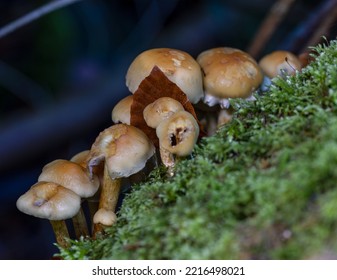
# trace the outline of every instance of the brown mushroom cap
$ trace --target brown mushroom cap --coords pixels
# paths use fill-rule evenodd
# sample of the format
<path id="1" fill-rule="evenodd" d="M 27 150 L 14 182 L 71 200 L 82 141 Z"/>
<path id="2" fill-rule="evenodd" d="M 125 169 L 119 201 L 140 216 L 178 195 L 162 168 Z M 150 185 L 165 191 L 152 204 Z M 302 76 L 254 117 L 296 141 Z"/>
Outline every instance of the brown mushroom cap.
<path id="1" fill-rule="evenodd" d="M 118 123 L 122 123 L 129 124 L 130 126 L 131 111 L 131 107 L 133 100 L 133 95 L 129 95 L 122 99 L 117 103 L 113 109 L 111 114 L 112 118 L 112 121 L 117 124 Z"/>
<path id="2" fill-rule="evenodd" d="M 205 93 L 220 99 L 227 98 L 246 98 L 250 96 L 253 91 L 257 89 L 262 82 L 263 78 L 262 72 L 256 61 L 248 54 L 238 49 L 226 47 L 220 47 L 207 50 L 199 54 L 197 60 L 201 67 L 204 73 L 204 83 Z"/>
<path id="3" fill-rule="evenodd" d="M 126 75 L 126 85 L 133 94 L 137 89 L 141 82 L 151 73 L 152 69 L 156 66 L 166 75 L 168 79 L 177 85 L 187 96 L 191 103 L 196 103 L 203 97 L 202 74 L 200 67 L 194 58 L 184 51 L 167 48 L 158 48 L 145 51 L 138 55 L 131 64 Z"/>
<path id="4" fill-rule="evenodd" d="M 198 138 L 199 132 L 199 128 L 198 124 L 193 116 L 189 113 L 185 111 L 179 111 L 172 115 L 168 118 L 162 121 L 158 126 L 156 130 L 157 135 L 160 143 L 160 147 L 165 149 L 171 153 L 181 157 L 189 155 L 191 153 Z"/>
<path id="5" fill-rule="evenodd" d="M 302 64 L 299 58 L 291 52 L 282 50 L 278 50 L 273 52 L 262 57 L 259 64 L 265 74 L 270 78 L 275 77 L 279 75 L 293 75 L 302 68 Z"/>
<path id="6" fill-rule="evenodd" d="M 38 181 L 54 182 L 73 191 L 81 197 L 85 198 L 93 196 L 97 191 L 99 187 L 99 179 L 95 174 L 91 179 L 85 169 L 80 165 L 74 162 L 69 161 L 67 160 L 59 159 L 53 161 L 49 163 L 43 167 L 42 172 L 38 178 Z"/>
<path id="7" fill-rule="evenodd" d="M 90 168 L 105 159 L 105 161 L 108 168 L 110 177 L 113 179 L 115 178 L 128 177 L 144 168 L 148 159 L 153 156 L 155 150 L 154 146 L 147 136 L 139 128 L 124 124 L 116 124 L 106 129 L 99 134 L 91 148 L 90 159 L 88 164 Z"/>
<path id="8" fill-rule="evenodd" d="M 41 181 L 32 186 L 26 193 L 19 197 L 16 204 L 17 208 L 22 212 L 26 214 L 34 216 L 39 218 L 43 218 L 51 220 L 63 220 L 74 217 L 78 212 L 80 208 L 81 202 L 81 198 L 76 194 L 72 191 L 62 186 L 55 183 L 49 182 L 43 182 Z"/>
<path id="9" fill-rule="evenodd" d="M 174 113 L 178 111 L 184 111 L 184 108 L 182 104 L 176 100 L 172 98 L 168 97 L 162 97 L 146 106 L 143 112 L 143 116 L 145 120 L 145 121 L 149 127 L 156 128 L 162 120 L 166 119 L 172 115 Z"/>

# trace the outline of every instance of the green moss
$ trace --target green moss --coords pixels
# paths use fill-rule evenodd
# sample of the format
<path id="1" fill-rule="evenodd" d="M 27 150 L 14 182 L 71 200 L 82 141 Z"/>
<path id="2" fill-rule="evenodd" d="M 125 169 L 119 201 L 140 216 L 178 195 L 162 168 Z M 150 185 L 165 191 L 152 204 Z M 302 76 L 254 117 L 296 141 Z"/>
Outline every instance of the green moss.
<path id="1" fill-rule="evenodd" d="M 108 231 L 108 235 L 95 241 L 87 240 L 76 241 L 70 249 L 60 251 L 63 258 L 118 259 L 302 259 L 318 257 L 327 249 L 337 252 L 337 187 L 337 64 L 337 41 L 332 41 L 329 46 L 316 46 L 317 58 L 300 73 L 287 79 L 275 78 L 269 91 L 262 95 L 256 95 L 256 102 L 234 100 L 230 103 L 236 110 L 233 120 L 218 131 L 216 135 L 202 139 L 194 151 L 192 158 L 181 160 L 176 167 L 176 175 L 172 178 L 165 178 L 165 172 L 157 168 L 145 182 L 135 186 L 125 199 L 119 212 L 117 224 Z"/>

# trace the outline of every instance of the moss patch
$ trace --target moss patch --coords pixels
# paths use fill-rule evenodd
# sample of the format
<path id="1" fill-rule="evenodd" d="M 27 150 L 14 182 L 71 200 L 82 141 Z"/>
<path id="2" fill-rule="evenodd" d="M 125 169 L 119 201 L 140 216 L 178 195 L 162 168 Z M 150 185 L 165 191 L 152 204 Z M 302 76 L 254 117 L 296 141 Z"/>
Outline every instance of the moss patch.
<path id="1" fill-rule="evenodd" d="M 168 179 L 162 169 L 155 169 L 145 183 L 135 186 L 126 197 L 118 214 L 118 223 L 108 231 L 108 235 L 95 241 L 89 240 L 72 241 L 72 246 L 66 250 L 61 250 L 60 255 L 66 259 L 270 259 L 296 259 L 319 258 L 329 256 L 337 257 L 337 154 L 337 63 L 337 41 L 331 41 L 328 46 L 315 47 L 316 59 L 300 73 L 287 79 L 275 78 L 269 91 L 262 95 L 256 94 L 256 102 L 230 101 L 236 112 L 232 121 L 220 129 L 214 136 L 202 139 L 194 151 L 193 157 L 179 162 L 176 168 L 176 176 Z"/>

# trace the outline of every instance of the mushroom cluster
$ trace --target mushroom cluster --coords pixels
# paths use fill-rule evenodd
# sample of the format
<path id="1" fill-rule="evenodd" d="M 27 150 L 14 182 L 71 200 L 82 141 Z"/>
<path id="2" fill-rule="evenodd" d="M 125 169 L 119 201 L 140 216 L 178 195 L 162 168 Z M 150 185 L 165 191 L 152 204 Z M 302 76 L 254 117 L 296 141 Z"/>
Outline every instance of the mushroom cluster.
<path id="1" fill-rule="evenodd" d="M 71 161 L 59 159 L 52 162 L 44 166 L 36 184 L 35 184 L 24 194 L 17 199 L 17 207 L 20 211 L 33 216 L 50 220 L 53 227 L 57 243 L 63 247 L 68 247 L 69 232 L 65 220 L 72 219 L 76 237 L 85 236 L 89 235 L 86 219 L 81 206 L 82 202 L 87 198 L 94 196 L 99 187 L 99 180 L 96 175 L 90 177 L 86 170 L 81 165 Z"/>
<path id="2" fill-rule="evenodd" d="M 126 84 L 131 94 L 120 100 L 112 109 L 111 116 L 113 124 L 98 134 L 90 149 L 76 154 L 69 160 L 59 159 L 45 165 L 36 183 L 17 200 L 17 208 L 27 214 L 50 220 L 53 227 L 58 244 L 64 247 L 68 246 L 69 232 L 66 221 L 71 218 L 77 239 L 82 236 L 96 239 L 99 234 L 104 234 L 106 228 L 116 223 L 118 202 L 125 178 L 130 178 L 144 171 L 151 158 L 156 163 L 158 158 L 165 167 L 169 176 L 174 176 L 175 163 L 177 159 L 191 155 L 195 145 L 201 136 L 213 134 L 217 127 L 231 120 L 233 110 L 230 106 L 230 99 L 239 98 L 254 100 L 253 93 L 262 87 L 266 78 L 270 79 L 277 75 L 292 75 L 302 67 L 297 57 L 288 52 L 277 51 L 261 59 L 259 64 L 247 53 L 235 48 L 221 47 L 203 51 L 195 59 L 186 52 L 168 48 L 160 48 L 147 50 L 138 55 L 131 64 L 126 74 Z M 202 113 L 206 114 L 215 113 L 217 119 L 212 129 L 208 118 L 206 134 L 199 119 Z M 84 201 L 89 207 L 89 215 L 84 214 L 83 209 Z"/>
<path id="3" fill-rule="evenodd" d="M 143 116 L 148 126 L 156 129 L 156 134 L 159 140 L 159 150 L 162 163 L 168 168 L 168 174 L 172 177 L 174 174 L 173 170 L 175 163 L 174 156 L 183 157 L 190 155 L 199 136 L 199 126 L 193 115 L 184 110 L 183 106 L 175 99 L 168 97 L 162 97 L 146 106 L 143 112 Z"/>

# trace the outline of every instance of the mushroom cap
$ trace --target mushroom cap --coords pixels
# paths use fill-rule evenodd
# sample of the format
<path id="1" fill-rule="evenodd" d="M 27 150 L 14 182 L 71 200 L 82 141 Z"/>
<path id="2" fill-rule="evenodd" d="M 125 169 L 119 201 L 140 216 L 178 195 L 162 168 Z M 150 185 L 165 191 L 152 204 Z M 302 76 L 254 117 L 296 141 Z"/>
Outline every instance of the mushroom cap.
<path id="1" fill-rule="evenodd" d="M 259 63 L 262 70 L 267 76 L 271 78 L 275 77 L 279 75 L 293 75 L 302 68 L 302 63 L 298 57 L 292 53 L 288 51 L 282 50 L 278 50 L 273 52 L 262 57 Z"/>
<path id="2" fill-rule="evenodd" d="M 193 116 L 189 113 L 185 111 L 180 111 L 175 113 L 168 118 L 162 121 L 158 126 L 156 130 L 157 135 L 159 139 L 160 147 L 161 147 L 178 156 L 186 156 L 191 153 L 198 138 L 199 132 L 199 128 L 198 124 Z"/>
<path id="3" fill-rule="evenodd" d="M 88 162 L 89 167 L 94 166 L 104 160 L 108 168 L 110 177 L 113 179 L 115 178 L 128 177 L 133 174 L 136 173 L 144 168 L 148 159 L 154 155 L 155 151 L 154 146 L 145 133 L 136 127 L 124 124 L 117 124 L 112 126 L 111 126 L 100 133 L 93 144 L 91 150 L 89 164 Z"/>
<path id="4" fill-rule="evenodd" d="M 84 168 L 80 165 L 74 162 L 69 161 L 67 160 L 59 159 L 53 161 L 49 163 L 43 167 L 42 172 L 38 178 L 38 182 L 39 181 L 53 182 L 71 190 L 77 194 L 81 197 L 85 198 L 93 196 L 97 191 L 99 187 L 99 180 L 97 176 L 93 174 L 92 179 Z"/>
<path id="5" fill-rule="evenodd" d="M 167 78 L 178 86 L 187 96 L 191 103 L 196 103 L 203 97 L 202 74 L 200 67 L 194 58 L 184 51 L 168 48 L 158 48 L 145 51 L 138 55 L 131 64 L 126 75 L 126 85 L 133 94 L 137 90 L 141 82 L 151 73 L 152 69 L 156 66 L 165 74 Z"/>
<path id="6" fill-rule="evenodd" d="M 94 214 L 93 219 L 93 223 L 96 224 L 100 223 L 101 224 L 107 226 L 112 226 L 117 221 L 117 217 L 115 213 L 113 211 L 105 209 L 106 208 L 101 208 Z"/>
<path id="7" fill-rule="evenodd" d="M 207 50 L 198 55 L 197 60 L 201 67 L 204 73 L 204 82 L 205 94 L 207 94 L 221 99 L 226 98 L 245 98 L 250 96 L 253 91 L 257 89 L 262 82 L 263 78 L 263 74 L 258 64 L 249 54 L 238 49 L 226 47 L 220 47 Z"/>
<path id="8" fill-rule="evenodd" d="M 111 117 L 112 115 L 112 121 L 117 124 L 118 123 L 122 123 L 129 124 L 130 126 L 131 111 L 131 107 L 133 100 L 133 95 L 129 95 L 119 101 L 115 106 L 112 111 Z"/>
<path id="9" fill-rule="evenodd" d="M 172 98 L 168 97 L 162 97 L 146 106 L 143 112 L 143 116 L 145 120 L 145 121 L 149 127 L 156 128 L 162 120 L 166 119 L 176 112 L 179 111 L 184 111 L 184 108 L 182 104 L 178 101 Z"/>
<path id="10" fill-rule="evenodd" d="M 74 217 L 80 209 L 81 203 L 81 198 L 77 194 L 70 190 L 62 186 L 52 182 L 43 182 L 41 181 L 32 186 L 26 193 L 20 196 L 16 203 L 17 208 L 22 212 L 26 214 L 34 216 L 39 218 L 43 218 L 51 220 L 63 220 Z"/>
<path id="11" fill-rule="evenodd" d="M 86 168 L 86 164 L 87 160 L 90 150 L 84 150 L 72 156 L 70 160 L 72 162 L 74 162 L 80 165 L 84 168 Z"/>

